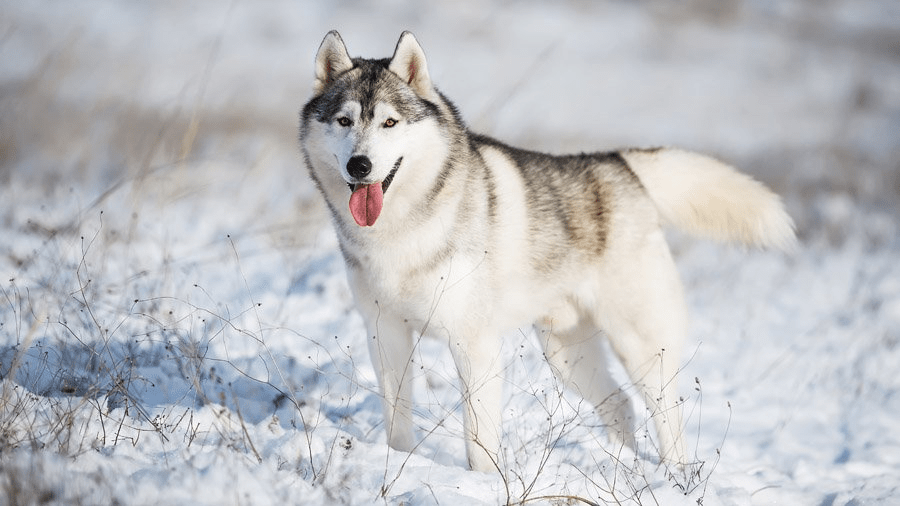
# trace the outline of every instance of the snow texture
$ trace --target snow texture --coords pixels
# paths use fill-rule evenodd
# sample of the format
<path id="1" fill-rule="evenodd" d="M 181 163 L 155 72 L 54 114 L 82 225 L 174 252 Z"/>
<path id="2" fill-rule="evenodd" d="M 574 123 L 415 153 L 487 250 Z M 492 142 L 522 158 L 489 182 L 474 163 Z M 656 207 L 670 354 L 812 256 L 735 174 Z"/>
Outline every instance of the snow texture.
<path id="1" fill-rule="evenodd" d="M 897 504 L 900 487 L 900 163 L 900 6 L 895 0 L 616 2 L 288 2 L 54 2 L 37 0 L 0 5 L 0 489 L 1 504 L 589 504 Z M 598 417 L 554 381 L 529 328 L 507 337 L 504 445 L 498 474 L 466 471 L 458 386 L 442 343 L 422 339 L 416 350 L 416 416 L 421 444 L 412 455 L 387 449 L 375 379 L 327 216 L 296 149 L 297 113 L 311 92 L 314 53 L 328 29 L 339 29 L 353 56 L 388 57 L 402 30 L 411 29 L 426 49 L 433 80 L 459 107 L 472 128 L 521 146 L 559 153 L 630 146 L 672 145 L 720 156 L 776 189 L 798 223 L 801 247 L 794 255 L 741 250 L 669 234 L 692 310 L 692 335 L 679 377 L 691 454 L 698 461 L 685 472 L 657 465 L 652 432 L 642 426 L 638 455 L 609 446 Z"/>

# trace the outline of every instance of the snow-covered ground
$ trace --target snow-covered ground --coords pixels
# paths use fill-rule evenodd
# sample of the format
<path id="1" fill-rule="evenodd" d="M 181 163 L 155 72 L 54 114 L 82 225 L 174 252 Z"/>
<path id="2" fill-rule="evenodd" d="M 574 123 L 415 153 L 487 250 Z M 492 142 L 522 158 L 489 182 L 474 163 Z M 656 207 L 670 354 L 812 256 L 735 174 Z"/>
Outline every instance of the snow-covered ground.
<path id="1" fill-rule="evenodd" d="M 618 2 L 416 2 L 170 2 L 4 2 L 0 7 L 0 495 L 0 504 L 463 504 L 616 502 L 626 504 L 895 504 L 900 502 L 900 72 L 900 7 L 895 0 Z M 692 335 L 680 381 L 696 473 L 687 477 L 656 466 L 649 437 L 637 459 L 608 446 L 593 412 L 557 386 L 528 329 L 509 337 L 502 474 L 489 475 L 465 471 L 457 384 L 447 354 L 437 342 L 423 341 L 418 349 L 417 414 L 421 444 L 413 455 L 390 451 L 385 444 L 380 406 L 359 316 L 354 312 L 336 242 L 295 147 L 297 112 L 309 95 L 314 53 L 326 31 L 337 27 L 353 55 L 388 57 L 402 29 L 413 29 L 428 54 L 432 78 L 457 104 L 472 127 L 518 145 L 556 152 L 608 149 L 624 145 L 676 145 L 721 156 L 779 190 L 797 222 L 803 247 L 795 256 L 738 250 L 671 234 L 692 311 Z"/>

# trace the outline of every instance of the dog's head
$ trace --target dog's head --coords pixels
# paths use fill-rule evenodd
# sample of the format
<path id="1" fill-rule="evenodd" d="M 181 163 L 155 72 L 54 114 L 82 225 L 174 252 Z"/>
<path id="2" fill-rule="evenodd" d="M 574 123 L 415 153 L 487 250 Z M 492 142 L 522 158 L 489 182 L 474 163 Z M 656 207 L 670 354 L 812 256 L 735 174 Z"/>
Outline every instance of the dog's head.
<path id="1" fill-rule="evenodd" d="M 300 138 L 302 148 L 313 177 L 334 209 L 341 196 L 335 188 L 342 187 L 343 197 L 349 200 L 349 210 L 355 222 L 361 226 L 373 226 L 380 215 L 386 192 L 397 177 L 425 150 L 431 149 L 437 119 L 440 115 L 440 97 L 429 77 L 424 52 L 410 31 L 402 34 L 391 59 L 372 60 L 350 57 L 340 35 L 334 30 L 327 34 L 318 51 L 315 64 L 314 96 L 302 110 Z"/>

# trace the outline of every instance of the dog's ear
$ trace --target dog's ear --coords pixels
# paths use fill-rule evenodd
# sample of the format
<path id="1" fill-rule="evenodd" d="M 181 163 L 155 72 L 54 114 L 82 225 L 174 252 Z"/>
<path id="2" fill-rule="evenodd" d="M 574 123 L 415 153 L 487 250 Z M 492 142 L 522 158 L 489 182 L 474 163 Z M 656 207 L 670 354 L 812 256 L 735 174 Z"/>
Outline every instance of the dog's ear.
<path id="1" fill-rule="evenodd" d="M 339 34 L 336 30 L 332 30 L 325 37 L 319 48 L 316 58 L 316 73 L 314 85 L 314 91 L 317 95 L 322 92 L 333 82 L 336 75 L 352 68 L 353 64 L 344 44 Z"/>
<path id="2" fill-rule="evenodd" d="M 413 88 L 418 95 L 424 98 L 433 99 L 435 92 L 428 71 L 424 52 L 412 33 L 404 30 L 400 37 L 389 65 L 389 70 L 397 75 Z"/>

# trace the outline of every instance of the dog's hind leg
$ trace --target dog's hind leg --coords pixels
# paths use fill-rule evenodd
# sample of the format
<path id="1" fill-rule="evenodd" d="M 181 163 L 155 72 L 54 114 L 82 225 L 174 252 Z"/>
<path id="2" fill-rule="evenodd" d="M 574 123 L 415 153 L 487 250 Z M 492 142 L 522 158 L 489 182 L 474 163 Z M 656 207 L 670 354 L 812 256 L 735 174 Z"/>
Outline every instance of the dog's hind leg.
<path id="1" fill-rule="evenodd" d="M 589 319 L 578 313 L 574 307 L 567 305 L 553 312 L 535 323 L 535 328 L 545 356 L 557 378 L 569 389 L 591 403 L 606 425 L 609 439 L 614 451 L 624 445 L 634 450 L 634 412 L 631 400 L 611 375 L 603 341 L 603 334 Z"/>
<path id="2" fill-rule="evenodd" d="M 627 325 L 615 329 L 615 339 L 611 341 L 614 349 L 621 360 L 632 381 L 641 394 L 653 420 L 659 444 L 659 455 L 662 461 L 677 464 L 686 464 L 680 401 L 678 396 L 676 380 L 681 347 L 675 343 L 675 339 L 665 339 L 665 343 L 657 341 L 651 342 L 644 340 L 645 332 L 641 330 L 642 324 L 629 329 Z"/>
<path id="3" fill-rule="evenodd" d="M 371 359 L 375 369 L 382 395 L 385 427 L 388 443 L 391 448 L 402 451 L 411 452 L 415 445 L 414 427 L 412 419 L 412 367 L 411 362 L 413 349 L 411 332 L 400 319 L 383 314 L 368 324 L 368 342 Z"/>
<path id="4" fill-rule="evenodd" d="M 488 332 L 478 332 L 475 336 L 462 339 L 451 339 L 450 348 L 460 379 L 463 398 L 464 414 L 464 428 L 468 463 L 471 469 L 483 472 L 495 472 L 499 470 L 499 457 L 502 407 L 503 367 L 500 354 L 501 343 L 497 334 Z"/>
<path id="5" fill-rule="evenodd" d="M 677 271 L 661 232 L 648 234 L 644 245 L 632 249 L 602 275 L 609 289 L 601 292 L 595 319 L 607 334 L 611 346 L 623 364 L 632 382 L 638 387 L 651 414 L 657 433 L 661 460 L 672 463 L 685 464 L 685 450 L 682 433 L 681 404 L 678 395 L 676 381 L 687 324 L 686 308 Z"/>

